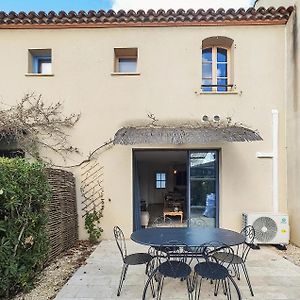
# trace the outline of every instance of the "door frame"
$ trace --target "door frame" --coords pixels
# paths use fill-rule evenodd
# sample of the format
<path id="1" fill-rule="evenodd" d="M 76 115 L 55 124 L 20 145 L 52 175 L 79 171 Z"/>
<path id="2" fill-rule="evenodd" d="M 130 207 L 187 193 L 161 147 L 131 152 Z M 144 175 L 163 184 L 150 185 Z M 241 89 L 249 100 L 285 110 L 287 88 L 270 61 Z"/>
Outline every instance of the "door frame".
<path id="1" fill-rule="evenodd" d="M 196 152 L 215 152 L 216 154 L 216 163 L 215 161 L 216 169 L 216 210 L 215 227 L 219 229 L 220 211 L 220 158 L 219 160 L 220 154 L 220 149 L 216 148 L 206 148 L 204 149 L 187 149 L 187 215 L 188 221 L 187 226 L 190 227 L 191 202 L 191 191 L 190 170 L 190 154 Z"/>
<path id="2" fill-rule="evenodd" d="M 217 229 L 219 227 L 220 213 L 220 158 L 221 148 L 201 148 L 203 149 L 195 148 L 188 148 L 184 149 L 178 148 L 132 148 L 131 154 L 132 160 L 132 191 L 134 191 L 134 185 L 135 171 L 136 171 L 134 166 L 136 161 L 135 152 L 151 151 L 155 152 L 160 151 L 186 151 L 186 163 L 187 171 L 186 169 L 187 177 L 187 188 L 186 197 L 187 201 L 186 205 L 187 211 L 187 216 L 188 220 L 190 220 L 190 212 L 191 206 L 190 208 L 191 201 L 190 196 L 190 152 L 207 152 L 212 151 L 216 152 L 216 223 L 215 225 Z M 132 192 L 132 212 L 133 222 L 132 224 L 134 229 L 134 218 L 135 210 L 134 195 Z M 190 221 L 188 221 L 187 223 L 187 227 L 190 227 Z"/>

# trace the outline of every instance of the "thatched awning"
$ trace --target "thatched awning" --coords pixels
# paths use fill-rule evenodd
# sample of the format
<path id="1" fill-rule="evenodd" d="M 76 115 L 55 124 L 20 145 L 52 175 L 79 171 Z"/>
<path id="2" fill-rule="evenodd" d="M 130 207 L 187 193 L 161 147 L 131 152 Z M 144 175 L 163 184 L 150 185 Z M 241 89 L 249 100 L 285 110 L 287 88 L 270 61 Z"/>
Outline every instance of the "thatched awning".
<path id="1" fill-rule="evenodd" d="M 234 124 L 236 125 L 218 126 L 180 126 L 176 127 L 168 126 L 150 126 L 146 127 L 140 126 L 124 127 L 118 130 L 114 138 L 114 144 L 128 145 L 139 144 L 201 144 L 217 142 L 237 142 L 260 141 L 262 139 L 258 132 L 243 126 Z"/>

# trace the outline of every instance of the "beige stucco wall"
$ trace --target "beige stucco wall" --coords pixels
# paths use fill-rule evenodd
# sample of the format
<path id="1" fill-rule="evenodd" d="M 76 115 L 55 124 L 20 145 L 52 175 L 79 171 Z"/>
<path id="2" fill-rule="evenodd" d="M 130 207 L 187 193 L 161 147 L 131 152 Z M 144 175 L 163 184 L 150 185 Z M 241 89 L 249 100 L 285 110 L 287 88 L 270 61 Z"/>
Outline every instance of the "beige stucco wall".
<path id="1" fill-rule="evenodd" d="M 233 120 L 259 130 L 265 141 L 250 143 L 230 143 L 207 145 L 160 146 L 146 145 L 136 145 L 135 148 L 184 148 L 191 149 L 214 148 L 220 149 L 220 226 L 237 230 L 241 228 L 241 212 L 272 211 L 272 159 L 256 159 L 256 152 L 272 152 L 272 109 L 278 109 L 280 120 L 280 175 L 279 182 L 280 210 L 286 212 L 285 111 L 284 77 L 285 73 L 285 26 L 221 26 L 215 27 L 134 28 L 112 29 L 28 30 L 0 30 L 1 49 L 0 98 L 7 103 L 13 103 L 28 92 L 41 93 L 47 102 L 63 100 L 66 113 L 73 112 L 81 112 L 81 120 L 70 133 L 73 144 L 79 147 L 83 157 L 72 157 L 73 161 L 78 162 L 91 151 L 113 136 L 116 131 L 130 120 L 145 120 L 148 112 L 153 112 L 160 121 L 189 119 L 200 120 L 203 115 L 213 116 L 217 114 L 224 118 L 229 115 Z M 113 225 L 119 224 L 128 236 L 132 230 L 132 146 L 116 146 L 100 154 L 98 160 L 104 168 L 104 185 L 105 207 L 103 225 L 105 238 L 111 238 Z M 218 95 L 208 95 L 196 94 L 201 84 L 201 41 L 205 38 L 216 35 L 231 37 L 236 45 L 234 52 L 234 82 L 237 86 L 238 94 Z M 139 47 L 139 76 L 112 76 L 114 47 Z M 29 48 L 52 48 L 54 77 L 26 77 L 27 68 L 27 53 Z M 80 237 L 85 237 L 82 218 L 80 217 Z M 79 187 L 80 181 L 80 169 L 74 169 Z M 80 199 L 77 206 L 81 212 Z"/>
<path id="2" fill-rule="evenodd" d="M 300 178 L 300 159 L 299 155 L 300 147 L 300 96 L 299 92 L 300 82 L 299 72 L 300 68 L 300 53 L 299 49 L 300 31 L 299 8 L 300 4 L 300 0 L 289 0 L 285 1 L 275 0 L 260 0 L 257 6 L 266 6 L 270 5 L 277 6 L 281 6 L 296 5 L 296 10 L 286 27 L 286 97 L 287 113 L 286 117 L 287 125 L 287 188 L 288 210 L 290 218 L 291 232 L 291 241 L 300 246 L 300 228 L 298 220 L 300 213 L 300 200 L 299 202 L 300 188 L 299 182 Z"/>
<path id="3" fill-rule="evenodd" d="M 300 206 L 299 198 L 300 192 L 299 182 L 300 178 L 300 160 L 299 156 L 300 146 L 300 110 L 299 106 L 300 102 L 300 96 L 298 90 L 300 86 L 299 77 L 300 64 L 299 62 L 300 54 L 298 41 L 300 37 L 299 32 L 300 24 L 295 14 L 287 26 L 286 40 L 287 42 L 287 79 L 286 77 L 287 114 L 286 118 L 287 122 L 287 189 L 288 209 L 290 218 L 291 230 L 291 241 L 300 246 L 300 228 L 299 224 Z"/>
<path id="4" fill-rule="evenodd" d="M 256 7 L 262 7 L 260 6 L 266 7 L 270 7 L 272 6 L 277 8 L 278 7 L 283 6 L 285 7 L 292 6 L 299 0 L 260 0 L 256 3 Z"/>

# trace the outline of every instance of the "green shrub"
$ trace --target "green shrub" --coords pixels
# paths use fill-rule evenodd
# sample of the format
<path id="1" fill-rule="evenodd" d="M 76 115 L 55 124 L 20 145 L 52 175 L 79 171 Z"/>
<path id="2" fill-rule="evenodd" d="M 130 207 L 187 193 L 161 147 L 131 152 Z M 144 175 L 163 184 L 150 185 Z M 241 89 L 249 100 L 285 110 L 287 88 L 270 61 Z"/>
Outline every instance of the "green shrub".
<path id="1" fill-rule="evenodd" d="M 31 163 L 23 159 L 10 159 L 0 158 L 0 298 L 8 297 L 22 290 L 25 291 L 31 289 L 35 277 L 42 268 L 47 257 L 48 249 L 48 240 L 46 231 L 47 215 L 46 208 L 51 196 L 50 188 L 44 170 L 44 166 L 40 163 Z"/>
<path id="2" fill-rule="evenodd" d="M 103 230 L 99 225 L 100 224 L 100 220 L 103 216 L 102 211 L 98 211 L 94 210 L 92 211 L 87 213 L 85 217 L 85 228 L 87 231 L 89 235 L 89 241 L 92 243 L 97 243 L 102 234 Z"/>

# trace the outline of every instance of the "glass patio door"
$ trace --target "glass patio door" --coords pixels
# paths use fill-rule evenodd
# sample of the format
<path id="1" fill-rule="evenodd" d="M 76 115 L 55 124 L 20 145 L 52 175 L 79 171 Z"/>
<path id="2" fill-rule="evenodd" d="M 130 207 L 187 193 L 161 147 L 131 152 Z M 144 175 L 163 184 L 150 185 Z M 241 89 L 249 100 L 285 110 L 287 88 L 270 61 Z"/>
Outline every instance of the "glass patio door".
<path id="1" fill-rule="evenodd" d="M 202 150 L 200 151 L 189 151 L 189 178 L 188 182 L 189 184 L 188 188 L 189 208 L 189 226 L 194 227 L 218 227 L 218 206 L 219 199 L 218 184 L 218 151 L 214 150 Z"/>

